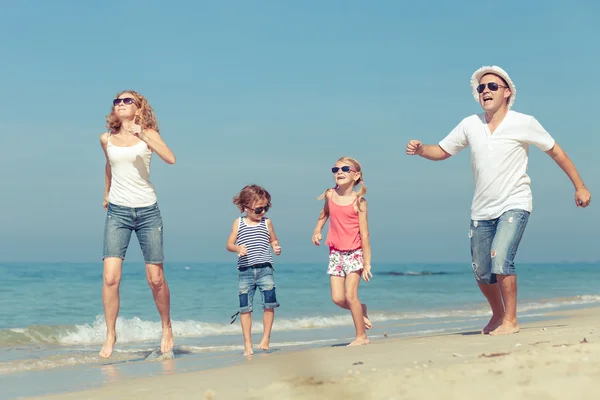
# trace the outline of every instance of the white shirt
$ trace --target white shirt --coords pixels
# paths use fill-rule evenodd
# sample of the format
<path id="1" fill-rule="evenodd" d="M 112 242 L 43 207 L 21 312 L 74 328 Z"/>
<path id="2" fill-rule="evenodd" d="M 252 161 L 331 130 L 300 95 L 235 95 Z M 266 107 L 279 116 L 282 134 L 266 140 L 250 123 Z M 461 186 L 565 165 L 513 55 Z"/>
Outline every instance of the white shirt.
<path id="1" fill-rule="evenodd" d="M 135 145 L 125 147 L 113 145 L 110 140 L 109 134 L 107 146 L 107 152 L 111 168 L 112 177 L 109 192 L 108 201 L 113 204 L 132 208 L 145 207 L 152 205 L 157 202 L 157 197 L 153 186 L 150 181 L 150 165 L 152 152 L 148 147 L 145 142 L 141 141 Z"/>
<path id="2" fill-rule="evenodd" d="M 474 178 L 475 190 L 471 210 L 471 220 L 488 220 L 497 218 L 505 212 L 512 209 L 532 210 L 532 194 L 530 186 L 531 180 L 527 173 L 529 144 L 533 144 L 544 152 L 553 148 L 555 141 L 536 119 L 532 116 L 509 110 L 492 135 L 485 120 L 485 113 L 470 116 L 462 120 L 439 144 L 449 155 L 454 155 L 469 145 L 471 149 L 471 164 Z"/>

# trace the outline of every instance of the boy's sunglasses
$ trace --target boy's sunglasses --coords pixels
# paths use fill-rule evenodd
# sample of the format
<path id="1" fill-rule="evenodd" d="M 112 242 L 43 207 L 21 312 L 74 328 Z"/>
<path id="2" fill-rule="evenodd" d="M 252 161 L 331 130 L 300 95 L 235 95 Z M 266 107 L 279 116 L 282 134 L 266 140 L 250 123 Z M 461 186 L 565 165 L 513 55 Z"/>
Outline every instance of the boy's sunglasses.
<path id="1" fill-rule="evenodd" d="M 117 106 L 122 103 L 128 105 L 134 104 L 134 102 L 135 102 L 133 98 L 128 97 L 126 98 L 118 98 L 113 100 L 113 106 Z"/>
<path id="2" fill-rule="evenodd" d="M 352 172 L 356 172 L 354 169 L 349 166 L 345 166 L 341 167 L 335 167 L 331 168 L 332 173 L 336 173 L 340 170 L 346 173 L 352 171 Z"/>
<path id="3" fill-rule="evenodd" d="M 258 207 L 255 209 L 249 208 L 249 210 L 250 210 L 257 214 L 262 214 L 264 211 L 264 213 L 268 212 L 271 206 L 269 205 L 262 207 Z"/>
<path id="4" fill-rule="evenodd" d="M 487 87 L 492 91 L 496 91 L 500 88 L 499 87 L 507 88 L 507 86 L 500 85 L 494 82 L 489 82 L 488 84 L 487 82 Z M 486 86 L 486 84 L 479 84 L 476 89 L 479 94 L 480 94 L 485 90 Z"/>

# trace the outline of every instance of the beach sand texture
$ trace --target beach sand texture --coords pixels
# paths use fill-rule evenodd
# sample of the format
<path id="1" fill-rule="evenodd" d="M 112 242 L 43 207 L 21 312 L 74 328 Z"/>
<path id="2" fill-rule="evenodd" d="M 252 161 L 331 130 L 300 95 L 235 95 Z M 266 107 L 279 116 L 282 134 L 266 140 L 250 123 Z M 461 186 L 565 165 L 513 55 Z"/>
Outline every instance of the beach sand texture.
<path id="1" fill-rule="evenodd" d="M 288 353 L 257 354 L 240 365 L 218 369 L 119 381 L 91 390 L 39 397 L 45 399 L 210 399 L 435 399 L 599 399 L 600 393 L 597 383 L 600 378 L 600 308 L 588 308 L 552 314 L 552 319 L 524 325 L 520 333 L 508 336 L 494 337 L 471 332 L 412 338 L 379 340 L 368 346 L 351 348 L 338 346 Z"/>

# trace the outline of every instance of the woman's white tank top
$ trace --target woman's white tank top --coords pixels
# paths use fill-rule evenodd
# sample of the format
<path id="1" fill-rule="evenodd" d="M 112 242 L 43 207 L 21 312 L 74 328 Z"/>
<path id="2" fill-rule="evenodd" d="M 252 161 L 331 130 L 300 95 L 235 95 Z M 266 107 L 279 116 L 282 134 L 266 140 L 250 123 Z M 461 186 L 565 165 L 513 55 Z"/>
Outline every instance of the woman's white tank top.
<path id="1" fill-rule="evenodd" d="M 111 185 L 109 191 L 108 202 L 118 205 L 133 208 L 146 207 L 152 205 L 157 201 L 155 190 L 150 181 L 150 165 L 152 153 L 144 141 L 132 146 L 125 147 L 113 145 L 110 140 L 111 136 L 109 132 L 107 143 L 107 152 L 112 174 Z"/>

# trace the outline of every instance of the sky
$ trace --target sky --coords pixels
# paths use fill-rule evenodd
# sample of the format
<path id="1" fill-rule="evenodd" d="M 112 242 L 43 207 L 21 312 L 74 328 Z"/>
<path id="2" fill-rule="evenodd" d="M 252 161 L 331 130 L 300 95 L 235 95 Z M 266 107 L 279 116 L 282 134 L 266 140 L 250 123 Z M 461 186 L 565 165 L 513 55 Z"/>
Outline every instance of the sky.
<path id="1" fill-rule="evenodd" d="M 439 1 L 404 2 L 392 1 L 227 1 L 212 2 L 135 0 L 91 2 L 59 0 L 49 2 L 22 0 L 15 2 L 3 1 L 0 17 L 0 130 L 2 138 L 1 175 L 0 261 L 57 262 L 101 261 L 105 212 L 102 207 L 105 160 L 99 142 L 113 98 L 120 90 L 133 89 L 146 96 L 155 111 L 163 138 L 177 156 L 177 164 L 170 166 L 154 155 L 151 172 L 164 222 L 165 257 L 167 261 L 236 263 L 236 255 L 224 249 L 233 220 L 240 214 L 230 200 L 246 183 L 263 185 L 273 195 L 270 216 L 283 248 L 278 262 L 327 262 L 327 248 L 312 246 L 311 237 L 322 203 L 315 198 L 334 183 L 330 168 L 340 156 L 348 155 L 361 161 L 366 185 L 374 270 L 378 263 L 471 262 L 468 232 L 473 186 L 468 149 L 441 163 L 404 155 L 405 143 L 412 138 L 436 144 L 467 116 L 481 111 L 468 86 L 472 72 L 484 65 L 499 65 L 508 72 L 518 88 L 514 110 L 535 116 L 572 158 L 593 196 L 600 191 L 599 135 L 596 120 L 600 82 L 597 76 L 600 3 L 593 0 L 523 2 Z M 573 185 L 548 156 L 532 146 L 528 173 L 532 179 L 534 207 L 516 262 L 578 262 L 600 260 L 600 209 L 593 199 L 588 209 L 575 208 Z M 142 260 L 137 240 L 132 238 L 126 260 Z"/>

